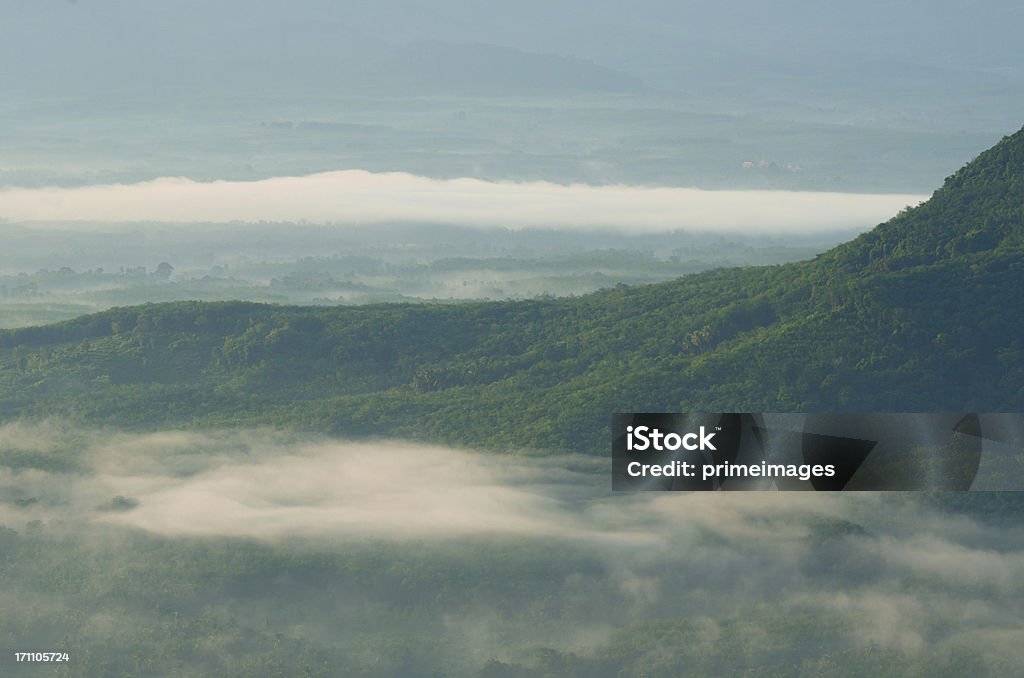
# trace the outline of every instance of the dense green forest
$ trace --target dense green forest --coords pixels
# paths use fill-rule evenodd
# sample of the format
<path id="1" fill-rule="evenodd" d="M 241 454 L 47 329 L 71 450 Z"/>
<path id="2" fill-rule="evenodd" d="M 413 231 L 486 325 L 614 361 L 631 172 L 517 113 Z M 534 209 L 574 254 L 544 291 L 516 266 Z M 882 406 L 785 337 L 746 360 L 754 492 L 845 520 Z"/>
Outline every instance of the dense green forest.
<path id="1" fill-rule="evenodd" d="M 659 284 L 616 288 L 576 298 L 451 305 L 374 305 L 351 308 L 310 308 L 240 303 L 171 303 L 116 309 L 49 326 L 0 332 L 0 411 L 5 418 L 66 416 L 85 423 L 140 427 L 272 424 L 349 436 L 383 435 L 490 447 L 604 453 L 609 415 L 614 411 L 1015 410 L 1024 406 L 1024 360 L 1020 343 L 1024 322 L 1024 131 L 1009 136 L 948 179 L 929 201 L 810 261 L 774 266 L 718 270 Z"/>

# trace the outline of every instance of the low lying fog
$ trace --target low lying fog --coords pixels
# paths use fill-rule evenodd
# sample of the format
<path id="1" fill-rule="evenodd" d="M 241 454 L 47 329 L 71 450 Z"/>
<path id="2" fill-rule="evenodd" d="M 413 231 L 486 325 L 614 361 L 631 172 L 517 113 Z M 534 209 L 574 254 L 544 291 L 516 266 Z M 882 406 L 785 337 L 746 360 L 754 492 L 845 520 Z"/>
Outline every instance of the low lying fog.
<path id="1" fill-rule="evenodd" d="M 75 473 L 46 472 L 47 463 L 36 463 L 37 468 L 0 468 L 0 490 L 40 499 L 32 504 L 40 519 L 118 524 L 170 536 L 210 535 L 274 540 L 290 536 L 379 537 L 390 539 L 466 537 L 476 535 L 547 537 L 651 547 L 709 530 L 720 536 L 757 543 L 806 537 L 808 519 L 836 518 L 878 503 L 878 497 L 778 496 L 753 493 L 721 497 L 703 494 L 610 493 L 610 461 L 602 458 L 501 455 L 397 441 L 359 442 L 301 437 L 270 431 L 166 432 L 143 434 L 73 431 L 56 426 L 15 423 L 0 428 L 0 449 L 11 455 L 31 451 L 35 460 L 73 460 Z M 0 520 L 13 524 L 30 515 L 0 503 Z M 132 504 L 110 511 L 110 500 L 120 495 Z"/>
<path id="2" fill-rule="evenodd" d="M 866 229 L 925 199 L 926 195 L 769 191 L 713 191 L 690 188 L 572 185 L 543 182 L 513 183 L 469 179 L 439 180 L 403 173 L 373 173 L 360 170 L 344 170 L 297 177 L 278 177 L 255 181 L 198 182 L 184 178 L 163 178 L 131 185 L 99 185 L 76 188 L 8 188 L 0 191 L 0 219 L 18 222 L 70 221 L 91 222 L 301 221 L 357 224 L 404 221 L 492 227 L 615 228 L 637 233 L 679 230 L 791 234 L 854 228 Z"/>
<path id="3" fill-rule="evenodd" d="M 1024 601 L 1024 528 L 1016 524 L 998 526 L 937 509 L 913 495 L 876 493 L 817 495 L 762 493 L 611 493 L 607 459 L 497 455 L 396 441 L 350 442 L 267 431 L 165 432 L 145 434 L 74 430 L 55 423 L 0 426 L 0 526 L 34 534 L 86 549 L 85 563 L 101 548 L 130 572 L 145 572 L 149 556 L 120 542 L 144 537 L 177 546 L 190 583 L 206 593 L 180 593 L 208 613 L 264 619 L 299 637 L 345 644 L 347 636 L 331 633 L 356 598 L 362 602 L 350 611 L 364 623 L 402 634 L 393 615 L 417 595 L 416 619 L 436 620 L 439 648 L 453 648 L 468 676 L 490 658 L 530 662 L 523 648 L 544 646 L 585 656 L 608 651 L 616 629 L 660 619 L 685 618 L 705 629 L 709 649 L 725 634 L 748 649 L 747 663 L 772 650 L 755 618 L 817 615 L 844 628 L 839 644 L 864 651 L 881 648 L 911 662 L 976 651 L 989 669 L 1024 664 L 1024 630 L 1018 613 Z M 223 555 L 225 565 L 193 564 L 188 554 L 211 540 L 228 545 L 261 544 L 266 571 Z M 348 565 L 327 565 L 329 585 L 303 585 L 290 553 L 327 554 Z M 382 552 L 386 568 L 365 580 L 345 558 L 369 544 Z M 413 582 L 382 584 L 377 580 L 395 572 L 416 572 Z M 106 590 L 107 564 L 89 576 L 90 585 Z M 541 603 L 556 608 L 540 622 L 526 611 Z M 267 577 L 267 588 L 253 589 L 252 578 Z M 290 627 L 281 619 L 303 617 L 300 627 Z M 819 652 L 796 638 L 799 652 Z"/>

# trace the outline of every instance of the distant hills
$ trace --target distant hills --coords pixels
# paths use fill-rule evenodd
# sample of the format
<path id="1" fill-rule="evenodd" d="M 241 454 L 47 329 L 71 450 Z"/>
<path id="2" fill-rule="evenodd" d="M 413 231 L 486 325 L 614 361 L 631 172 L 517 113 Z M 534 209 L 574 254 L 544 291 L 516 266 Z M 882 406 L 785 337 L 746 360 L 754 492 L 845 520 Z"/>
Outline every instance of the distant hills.
<path id="1" fill-rule="evenodd" d="M 137 92 L 234 87 L 324 87 L 336 83 L 361 84 L 358 76 L 381 57 L 422 41 L 447 44 L 450 51 L 486 44 L 537 55 L 567 55 L 635 76 L 662 89 L 686 92 L 693 86 L 705 93 L 720 82 L 734 94 L 765 84 L 783 98 L 828 90 L 839 97 L 851 86 L 867 97 L 882 85 L 890 98 L 906 88 L 927 95 L 929 85 L 956 83 L 983 97 L 988 78 L 1006 97 L 1020 78 L 1022 49 L 1016 37 L 1022 14 L 1018 5 L 1003 2 L 941 6 L 919 0 L 896 4 L 874 0 L 849 7 L 792 0 L 775 3 L 767 16 L 753 0 L 714 5 L 647 0 L 626 5 L 612 1 L 500 2 L 481 5 L 453 0 L 438 0 L 427 7 L 411 0 L 384 0 L 343 4 L 314 0 L 290 0 L 148 3 L 93 0 L 78 2 L 5 3 L 0 30 L 0 83 L 9 91 L 59 92 L 133 89 Z M 550 77 L 546 62 L 536 61 L 537 77 Z M 479 69 L 493 54 L 477 63 L 459 64 Z M 919 30 L 909 33 L 901 27 L 911 24 Z"/>
<path id="2" fill-rule="evenodd" d="M 0 414 L 3 418 L 65 416 L 87 423 L 142 427 L 272 424 L 353 436 L 396 436 L 501 449 L 528 448 L 606 454 L 608 417 L 614 411 L 760 410 L 1003 411 L 1024 409 L 1024 238 L 1024 129 L 996 144 L 947 180 L 929 201 L 810 261 L 778 266 L 720 270 L 650 286 L 620 287 L 577 298 L 438 306 L 390 305 L 338 308 L 301 308 L 239 303 L 171 303 L 116 309 L 49 326 L 0 332 Z"/>
<path id="3" fill-rule="evenodd" d="M 639 78 L 576 57 L 531 53 L 511 48 L 484 44 L 457 44 L 438 41 L 415 42 L 394 51 L 370 65 L 362 86 L 370 91 L 391 92 L 419 95 L 433 93 L 506 95 L 565 92 L 615 92 L 626 93 L 642 91 L 646 87 Z"/>

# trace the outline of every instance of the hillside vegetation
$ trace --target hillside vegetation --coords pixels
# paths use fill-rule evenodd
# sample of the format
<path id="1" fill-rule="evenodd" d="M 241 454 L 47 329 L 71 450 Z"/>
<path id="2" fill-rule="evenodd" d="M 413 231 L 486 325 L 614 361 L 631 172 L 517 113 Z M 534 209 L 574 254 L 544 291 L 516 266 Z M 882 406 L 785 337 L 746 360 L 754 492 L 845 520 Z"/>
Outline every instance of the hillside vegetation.
<path id="1" fill-rule="evenodd" d="M 502 449 L 521 448 L 605 453 L 609 415 L 615 411 L 1018 410 L 1024 407 L 1024 299 L 1024 130 L 1004 139 L 947 180 L 929 201 L 810 261 L 776 266 L 719 270 L 654 285 L 615 288 L 577 298 L 451 305 L 379 305 L 339 308 L 310 308 L 239 303 L 170 303 L 116 309 L 58 324 L 0 332 L 0 417 L 68 416 L 83 422 L 145 428 L 266 423 L 352 436 L 397 436 Z"/>

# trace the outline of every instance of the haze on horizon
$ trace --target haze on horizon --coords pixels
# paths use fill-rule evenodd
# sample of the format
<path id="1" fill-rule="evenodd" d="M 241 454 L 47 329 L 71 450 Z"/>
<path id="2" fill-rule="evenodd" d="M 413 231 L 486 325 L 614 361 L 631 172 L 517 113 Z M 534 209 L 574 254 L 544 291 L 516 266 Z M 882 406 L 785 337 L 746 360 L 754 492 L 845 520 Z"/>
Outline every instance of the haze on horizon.
<path id="1" fill-rule="evenodd" d="M 866 193 L 927 193 L 976 152 L 1018 126 L 1024 105 L 1024 51 L 1015 32 L 1024 20 L 1020 4 L 993 0 L 972 3 L 866 2 L 848 7 L 794 0 L 773 4 L 770 13 L 750 0 L 714 4 L 647 0 L 626 7 L 614 2 L 502 2 L 481 4 L 444 0 L 426 6 L 409 0 L 329 2 L 324 0 L 127 3 L 110 0 L 4 0 L 0 10 L 0 140 L 0 187 L 105 185 L 184 175 L 197 181 L 265 179 L 343 170 L 394 172 L 444 179 Z"/>
<path id="2" fill-rule="evenodd" d="M 749 0 L 711 4 L 644 0 L 627 8 L 615 2 L 434 2 L 428 10 L 412 0 L 128 3 L 111 0 L 0 1 L 0 207 L 0 327 L 59 320 L 113 305 L 151 301 L 236 298 L 284 303 L 358 303 L 420 299 L 522 298 L 550 294 L 579 294 L 619 283 L 653 282 L 719 266 L 770 264 L 810 257 L 920 201 L 973 155 L 1018 125 L 1024 105 L 1024 52 L 1015 34 L 1023 10 L 1014 3 L 864 3 L 848 8 L 785 0 L 767 12 Z M 169 280 L 151 274 L 161 261 L 175 267 Z"/>

